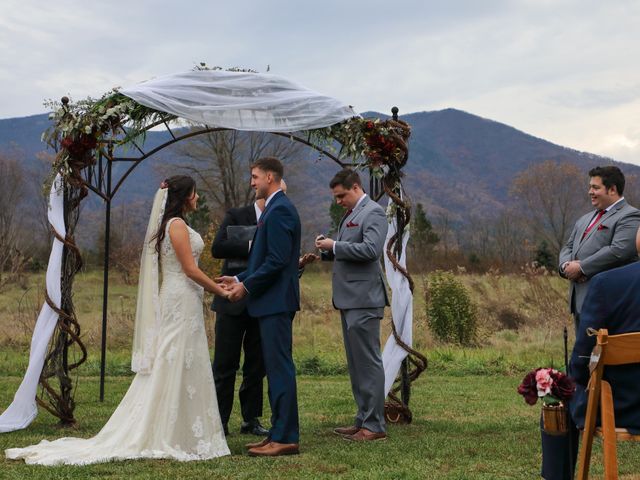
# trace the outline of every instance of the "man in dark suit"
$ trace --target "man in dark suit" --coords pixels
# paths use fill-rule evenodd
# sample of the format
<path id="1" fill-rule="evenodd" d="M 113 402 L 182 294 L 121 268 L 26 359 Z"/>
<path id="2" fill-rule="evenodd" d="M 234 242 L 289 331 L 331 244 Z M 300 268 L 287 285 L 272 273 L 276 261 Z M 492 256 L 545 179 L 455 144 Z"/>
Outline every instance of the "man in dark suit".
<path id="1" fill-rule="evenodd" d="M 260 218 L 250 252 L 247 269 L 234 277 L 220 277 L 230 292 L 230 299 L 234 302 L 247 296 L 247 312 L 258 319 L 266 372 L 269 388 L 269 397 L 272 413 L 272 425 L 268 437 L 263 441 L 248 446 L 250 456 L 275 456 L 299 453 L 299 426 L 295 369 L 292 356 L 292 321 L 299 308 L 299 257 L 301 238 L 300 220 L 296 209 L 281 189 L 283 166 L 277 158 L 265 157 L 252 164 L 251 183 L 256 192 L 256 198 L 265 200 L 265 208 Z"/>
<path id="2" fill-rule="evenodd" d="M 589 289 L 583 303 L 577 335 L 570 362 L 569 374 L 576 382 L 576 391 L 570 405 L 571 416 L 577 428 L 582 429 L 584 425 L 587 402 L 587 386 L 589 379 L 589 364 L 591 352 L 596 342 L 596 337 L 589 335 L 588 329 L 607 328 L 610 335 L 636 332 L 640 332 L 640 263 L 636 262 L 629 265 L 613 269 L 597 274 L 591 279 Z M 640 434 L 640 364 L 607 366 L 602 377 L 610 383 L 613 391 L 615 419 L 616 425 L 624 427 L 634 434 Z M 569 457 L 575 466 L 578 442 L 578 430 L 574 427 L 570 433 L 573 450 L 570 458 L 568 437 L 550 437 L 543 433 L 543 477 L 548 480 L 570 478 L 568 465 Z M 640 230 L 635 240 L 636 250 L 640 252 Z"/>
<path id="3" fill-rule="evenodd" d="M 639 260 L 634 245 L 636 233 L 640 224 L 640 211 L 628 204 L 622 195 L 625 187 L 625 177 L 617 166 L 594 167 L 589 173 L 589 196 L 595 210 L 586 214 L 577 221 L 569 238 L 559 255 L 559 271 L 561 276 L 570 280 L 569 295 L 569 306 L 577 329 L 584 298 L 589 288 L 589 280 L 598 273 Z"/>
<path id="4" fill-rule="evenodd" d="M 239 391 L 239 396 L 242 418 L 240 433 L 250 433 L 261 436 L 268 436 L 268 431 L 260 423 L 259 419 L 262 415 L 264 366 L 258 321 L 247 313 L 245 300 L 233 303 L 222 297 L 215 296 L 212 307 L 216 314 L 213 371 L 219 409 L 225 433 L 228 434 L 228 423 L 233 405 L 236 373 L 240 365 L 241 350 L 245 351 L 242 372 L 242 381 Z M 248 227 L 255 226 L 264 206 L 264 198 L 248 206 L 229 209 L 226 214 L 213 242 L 211 251 L 214 258 L 225 259 L 221 275 L 234 276 L 246 269 L 250 246 L 250 239 L 245 239 L 240 235 L 229 235 L 230 227 L 243 226 Z M 249 228 L 246 233 L 252 233 Z"/>

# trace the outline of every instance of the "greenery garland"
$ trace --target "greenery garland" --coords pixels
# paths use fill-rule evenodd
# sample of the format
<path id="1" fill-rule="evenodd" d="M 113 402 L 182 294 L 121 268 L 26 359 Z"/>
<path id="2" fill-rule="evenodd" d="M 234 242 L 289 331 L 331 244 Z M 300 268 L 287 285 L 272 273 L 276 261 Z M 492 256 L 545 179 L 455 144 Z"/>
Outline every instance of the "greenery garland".
<path id="1" fill-rule="evenodd" d="M 125 147 L 137 139 L 144 138 L 148 125 L 160 121 L 170 122 L 176 120 L 175 116 L 145 106 L 122 94 L 115 88 L 98 99 L 88 98 L 74 103 L 67 97 L 62 97 L 62 105 L 51 100 L 44 104 L 51 110 L 49 117 L 54 124 L 42 134 L 42 140 L 51 146 L 57 153 L 52 167 L 52 174 L 44 187 L 49 187 L 57 172 L 73 185 L 79 186 L 83 183 L 80 173 L 83 169 L 96 163 L 104 145 Z M 408 157 L 407 143 L 411 130 L 406 122 L 395 120 L 365 119 L 358 116 L 324 128 L 307 131 L 308 140 L 328 150 L 335 152 L 335 141 L 341 145 L 336 153 L 339 159 L 352 158 L 357 168 L 369 168 L 375 177 L 382 178 L 392 169 L 400 169 L 405 165 Z M 194 70 L 223 70 L 219 67 L 208 67 L 201 62 Z M 226 71 L 256 72 L 248 69 L 232 68 Z"/>

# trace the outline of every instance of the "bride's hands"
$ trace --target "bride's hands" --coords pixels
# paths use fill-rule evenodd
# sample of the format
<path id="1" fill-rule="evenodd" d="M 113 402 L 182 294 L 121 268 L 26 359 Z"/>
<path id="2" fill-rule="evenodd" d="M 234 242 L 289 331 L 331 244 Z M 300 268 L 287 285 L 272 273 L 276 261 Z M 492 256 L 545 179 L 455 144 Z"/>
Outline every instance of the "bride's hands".
<path id="1" fill-rule="evenodd" d="M 236 283 L 237 283 L 235 277 L 229 276 L 219 276 L 221 277 L 216 277 L 214 280 L 224 288 L 226 289 L 230 286 Z"/>

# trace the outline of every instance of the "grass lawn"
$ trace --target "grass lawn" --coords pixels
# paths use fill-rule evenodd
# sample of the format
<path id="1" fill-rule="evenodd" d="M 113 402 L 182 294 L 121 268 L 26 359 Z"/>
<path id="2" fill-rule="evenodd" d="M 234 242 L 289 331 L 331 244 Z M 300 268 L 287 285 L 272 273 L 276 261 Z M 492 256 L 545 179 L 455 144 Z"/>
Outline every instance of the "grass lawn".
<path id="1" fill-rule="evenodd" d="M 118 462 L 80 467 L 50 467 L 28 466 L 21 462 L 5 460 L 0 454 L 0 479 L 136 478 L 167 479 L 171 478 L 270 479 L 292 478 L 409 479 L 538 479 L 540 455 L 539 431 L 537 425 L 539 409 L 528 407 L 514 392 L 519 380 L 516 376 L 490 375 L 443 376 L 430 374 L 413 388 L 411 403 L 415 421 L 410 426 L 390 426 L 388 440 L 370 444 L 350 444 L 330 432 L 333 426 L 349 423 L 353 407 L 348 378 L 344 376 L 300 376 L 299 393 L 301 424 L 301 455 L 271 459 L 247 457 L 243 445 L 254 437 L 239 434 L 238 405 L 234 408 L 228 441 L 233 456 L 210 461 L 185 463 L 159 460 Z M 98 432 L 116 406 L 131 381 L 131 377 L 108 377 L 105 403 L 98 403 L 98 381 L 96 377 L 81 377 L 77 395 L 79 428 L 75 430 L 62 430 L 56 427 L 54 418 L 44 411 L 27 430 L 0 435 L 0 452 L 9 447 L 18 447 L 64 436 L 90 436 Z M 621 474 L 640 471 L 640 455 L 633 445 L 620 445 Z M 20 381 L 20 377 L 0 377 L 0 404 L 7 405 Z M 601 473 L 600 447 L 596 445 L 594 473 Z"/>
<path id="2" fill-rule="evenodd" d="M 107 370 L 107 396 L 104 403 L 98 403 L 98 387 L 102 278 L 100 272 L 82 272 L 76 279 L 74 301 L 89 354 L 88 361 L 80 367 L 76 403 L 77 430 L 59 430 L 55 419 L 45 411 L 25 430 L 0 435 L 0 479 L 47 478 L 204 478 L 237 479 L 270 478 L 427 479 L 530 479 L 539 478 L 540 450 L 539 407 L 528 407 L 515 390 L 526 371 L 539 366 L 563 367 L 562 326 L 573 324 L 566 311 L 565 284 L 556 277 L 538 277 L 511 275 L 459 275 L 478 308 L 479 328 L 477 344 L 470 348 L 440 344 L 431 337 L 425 312 L 424 279 L 417 275 L 414 302 L 414 345 L 428 356 L 429 368 L 413 385 L 411 404 L 415 422 L 408 426 L 390 426 L 388 441 L 362 445 L 350 444 L 331 433 L 333 426 L 350 424 L 354 408 L 344 356 L 338 313 L 331 306 L 330 272 L 311 266 L 301 281 L 302 310 L 294 320 L 294 355 L 298 371 L 302 455 L 270 459 L 247 457 L 242 445 L 256 438 L 239 434 L 239 408 L 236 404 L 230 425 L 232 433 L 228 440 L 233 456 L 206 462 L 134 461 L 79 467 L 37 467 L 3 459 L 4 448 L 18 447 L 64 436 L 93 436 L 105 424 L 131 382 L 130 361 L 131 330 L 135 313 L 136 286 L 126 285 L 114 274 L 110 291 Z M 29 276 L 26 290 L 16 285 L 0 294 L 0 410 L 9 405 L 27 366 L 30 335 L 42 301 L 42 275 Z M 640 446 L 626 443 L 619 445 L 620 478 L 640 478 Z M 601 448 L 596 441 L 592 471 L 596 478 L 602 478 Z M 384 343 L 391 327 L 388 308 L 381 339 Z M 214 318 L 207 312 L 206 325 L 211 346 Z M 270 415 L 265 395 L 265 424 Z"/>

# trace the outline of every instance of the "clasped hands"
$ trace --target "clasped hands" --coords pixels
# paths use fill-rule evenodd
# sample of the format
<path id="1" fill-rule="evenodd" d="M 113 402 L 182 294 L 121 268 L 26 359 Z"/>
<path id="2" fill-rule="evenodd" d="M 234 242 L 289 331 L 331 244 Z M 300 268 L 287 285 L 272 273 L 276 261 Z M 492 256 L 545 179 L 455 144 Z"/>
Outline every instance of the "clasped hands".
<path id="1" fill-rule="evenodd" d="M 238 282 L 235 277 L 227 276 L 215 277 L 215 281 L 222 287 L 225 292 L 224 298 L 225 298 L 232 302 L 236 302 L 242 299 L 247 293 L 247 291 L 242 282 Z"/>
<path id="2" fill-rule="evenodd" d="M 580 267 L 580 262 L 575 260 L 567 262 L 563 265 L 563 271 L 565 275 L 568 279 L 578 283 L 582 283 L 588 280 L 586 276 L 585 276 Z"/>
<path id="3" fill-rule="evenodd" d="M 214 279 L 222 287 L 225 292 L 224 298 L 225 298 L 232 302 L 236 302 L 242 299 L 248 293 L 242 282 L 238 282 L 235 277 L 229 276 L 221 276 Z M 298 268 L 302 269 L 307 265 L 314 262 L 320 258 L 319 256 L 313 253 L 307 253 L 299 258 Z"/>

